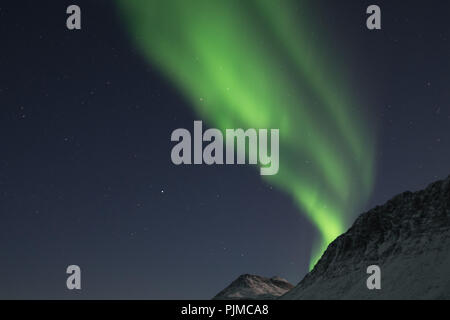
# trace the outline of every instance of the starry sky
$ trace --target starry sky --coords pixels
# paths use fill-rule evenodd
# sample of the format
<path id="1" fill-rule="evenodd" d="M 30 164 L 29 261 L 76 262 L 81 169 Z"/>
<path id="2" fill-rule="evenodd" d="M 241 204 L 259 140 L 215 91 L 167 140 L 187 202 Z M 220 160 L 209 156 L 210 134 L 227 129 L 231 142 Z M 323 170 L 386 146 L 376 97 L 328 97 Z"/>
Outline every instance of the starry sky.
<path id="1" fill-rule="evenodd" d="M 11 1 L 0 2 L 0 298 L 60 298 L 209 299 L 242 273 L 283 277 L 296 284 L 307 273 L 316 229 L 301 213 L 291 197 L 261 178 L 258 171 L 246 166 L 174 166 L 170 160 L 170 135 L 175 128 L 191 128 L 198 116 L 178 89 L 147 61 L 132 42 L 113 1 Z M 396 194 L 408 190 L 417 190 L 450 174 L 450 58 L 450 26 L 447 19 L 450 4 L 443 0 L 406 2 L 402 1 L 321 1 L 314 1 L 311 14 L 337 48 L 336 63 L 342 64 L 350 76 L 351 95 L 364 102 L 376 138 L 374 187 L 361 212 L 384 202 Z M 382 8 L 382 30 L 374 32 L 365 28 L 365 9 L 374 2 Z M 82 9 L 82 31 L 68 31 L 65 25 L 67 5 L 77 3 Z M 82 268 L 82 291 L 66 290 L 66 266 L 76 264 Z M 322 41 L 319 32 L 313 41 Z"/>

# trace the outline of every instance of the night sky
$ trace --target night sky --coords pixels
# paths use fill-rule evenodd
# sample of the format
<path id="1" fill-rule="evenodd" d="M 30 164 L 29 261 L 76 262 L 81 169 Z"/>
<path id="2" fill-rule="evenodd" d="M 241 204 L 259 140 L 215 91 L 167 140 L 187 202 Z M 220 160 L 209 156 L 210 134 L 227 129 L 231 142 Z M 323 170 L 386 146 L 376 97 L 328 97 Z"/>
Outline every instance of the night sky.
<path id="1" fill-rule="evenodd" d="M 302 215 L 290 196 L 263 180 L 258 171 L 248 166 L 174 166 L 170 159 L 172 131 L 178 128 L 192 130 L 193 120 L 201 120 L 178 89 L 147 61 L 132 42 L 113 1 L 2 1 L 0 8 L 0 298 L 17 299 L 74 298 L 209 299 L 241 274 L 248 273 L 271 277 L 277 275 L 297 284 L 307 272 L 316 228 Z M 340 49 L 335 62 L 343 67 L 350 76 L 352 95 L 364 102 L 375 138 L 375 184 L 369 200 L 354 216 L 406 190 L 417 190 L 450 174 L 450 30 L 448 1 L 325 1 L 312 1 L 311 14 L 333 40 L 332 47 Z M 368 31 L 365 25 L 366 7 L 376 3 L 382 8 L 382 31 Z M 82 12 L 82 31 L 69 31 L 66 27 L 66 7 L 71 4 L 80 5 Z M 73 263 L 82 268 L 82 291 L 66 289 L 66 267 Z"/>

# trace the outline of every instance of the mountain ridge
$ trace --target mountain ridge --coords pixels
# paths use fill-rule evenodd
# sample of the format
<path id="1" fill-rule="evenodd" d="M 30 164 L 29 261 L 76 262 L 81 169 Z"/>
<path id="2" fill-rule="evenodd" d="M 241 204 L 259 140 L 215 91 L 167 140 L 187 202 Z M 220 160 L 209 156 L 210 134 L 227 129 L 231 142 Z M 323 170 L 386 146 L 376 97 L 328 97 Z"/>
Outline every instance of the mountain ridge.
<path id="1" fill-rule="evenodd" d="M 267 278 L 255 275 L 244 274 L 240 276 L 227 287 L 216 295 L 212 300 L 268 300 L 275 299 L 295 287 L 285 279 L 278 277 Z"/>
<path id="2" fill-rule="evenodd" d="M 443 180 L 432 183 L 422 190 L 414 192 L 406 191 L 394 197 L 383 205 L 374 208 L 359 216 L 350 229 L 331 243 L 311 272 L 293 289 L 281 297 L 281 299 L 450 299 L 450 176 Z M 371 265 L 377 265 L 381 267 L 382 290 L 368 290 L 366 286 L 367 273 L 366 268 Z"/>
<path id="3" fill-rule="evenodd" d="M 395 196 L 382 205 L 377 206 L 360 215 L 349 229 L 332 242 L 312 270 L 295 286 L 280 278 L 279 287 L 275 283 L 278 278 L 267 278 L 251 275 L 242 275 L 213 298 L 219 300 L 242 299 L 255 299 L 259 300 L 272 299 L 298 300 L 343 299 L 351 300 L 370 299 L 450 299 L 450 175 L 445 179 L 431 183 L 425 189 L 414 192 L 407 191 Z M 368 290 L 366 283 L 368 277 L 367 268 L 372 265 L 380 266 L 381 273 L 381 290 Z"/>

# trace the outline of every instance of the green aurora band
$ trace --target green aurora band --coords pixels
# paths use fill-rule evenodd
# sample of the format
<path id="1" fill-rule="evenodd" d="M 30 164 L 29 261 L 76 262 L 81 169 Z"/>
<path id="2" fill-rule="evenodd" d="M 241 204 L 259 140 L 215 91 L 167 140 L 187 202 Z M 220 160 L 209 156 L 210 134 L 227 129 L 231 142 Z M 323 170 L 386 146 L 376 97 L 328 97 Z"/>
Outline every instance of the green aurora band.
<path id="1" fill-rule="evenodd" d="M 373 171 L 374 139 L 358 106 L 350 101 L 343 72 L 337 66 L 337 57 L 326 57 L 332 49 L 323 46 L 325 35 L 310 22 L 312 10 L 306 1 L 240 0 L 217 1 L 211 0 L 118 0 L 120 12 L 136 44 L 151 64 L 156 66 L 167 79 L 182 91 L 199 116 L 211 126 L 224 130 L 228 128 L 280 128 L 280 169 L 278 175 L 265 177 L 272 184 L 292 196 L 299 208 L 318 229 L 321 234 L 313 249 L 310 268 L 314 266 L 330 242 L 346 230 L 355 214 L 368 198 L 373 184 Z M 327 61 L 336 62 L 332 66 Z"/>

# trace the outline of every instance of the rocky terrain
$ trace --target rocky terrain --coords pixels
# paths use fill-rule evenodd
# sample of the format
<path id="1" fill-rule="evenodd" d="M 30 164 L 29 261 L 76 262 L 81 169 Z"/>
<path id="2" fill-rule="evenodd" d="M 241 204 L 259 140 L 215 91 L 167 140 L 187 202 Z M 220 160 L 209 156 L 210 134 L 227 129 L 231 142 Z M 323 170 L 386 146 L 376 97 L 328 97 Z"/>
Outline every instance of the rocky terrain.
<path id="1" fill-rule="evenodd" d="M 285 280 L 277 278 L 270 279 L 248 275 L 241 276 L 228 287 L 217 295 L 214 299 L 274 299 L 279 297 L 283 299 L 411 299 L 450 299 L 450 176 L 445 180 L 436 182 L 430 185 L 424 190 L 416 192 L 406 192 L 395 197 L 382 206 L 378 206 L 358 217 L 350 229 L 331 243 L 315 267 L 295 288 Z M 366 268 L 375 264 L 381 268 L 381 290 L 368 290 L 366 283 L 368 276 Z"/>
<path id="2" fill-rule="evenodd" d="M 244 299 L 249 300 L 261 300 L 276 299 L 295 287 L 284 279 L 278 277 L 268 278 L 246 274 L 248 275 L 242 275 L 212 299 L 218 300 L 240 300 Z"/>
<path id="3" fill-rule="evenodd" d="M 436 182 L 419 192 L 406 192 L 395 197 L 384 205 L 375 208 L 361 215 L 347 232 L 336 239 L 328 248 L 313 270 L 293 289 L 282 297 L 282 299 L 450 299 L 450 177 L 445 180 Z M 381 269 L 381 290 L 367 290 L 366 281 L 369 276 L 366 272 L 369 265 L 378 265 Z"/>

